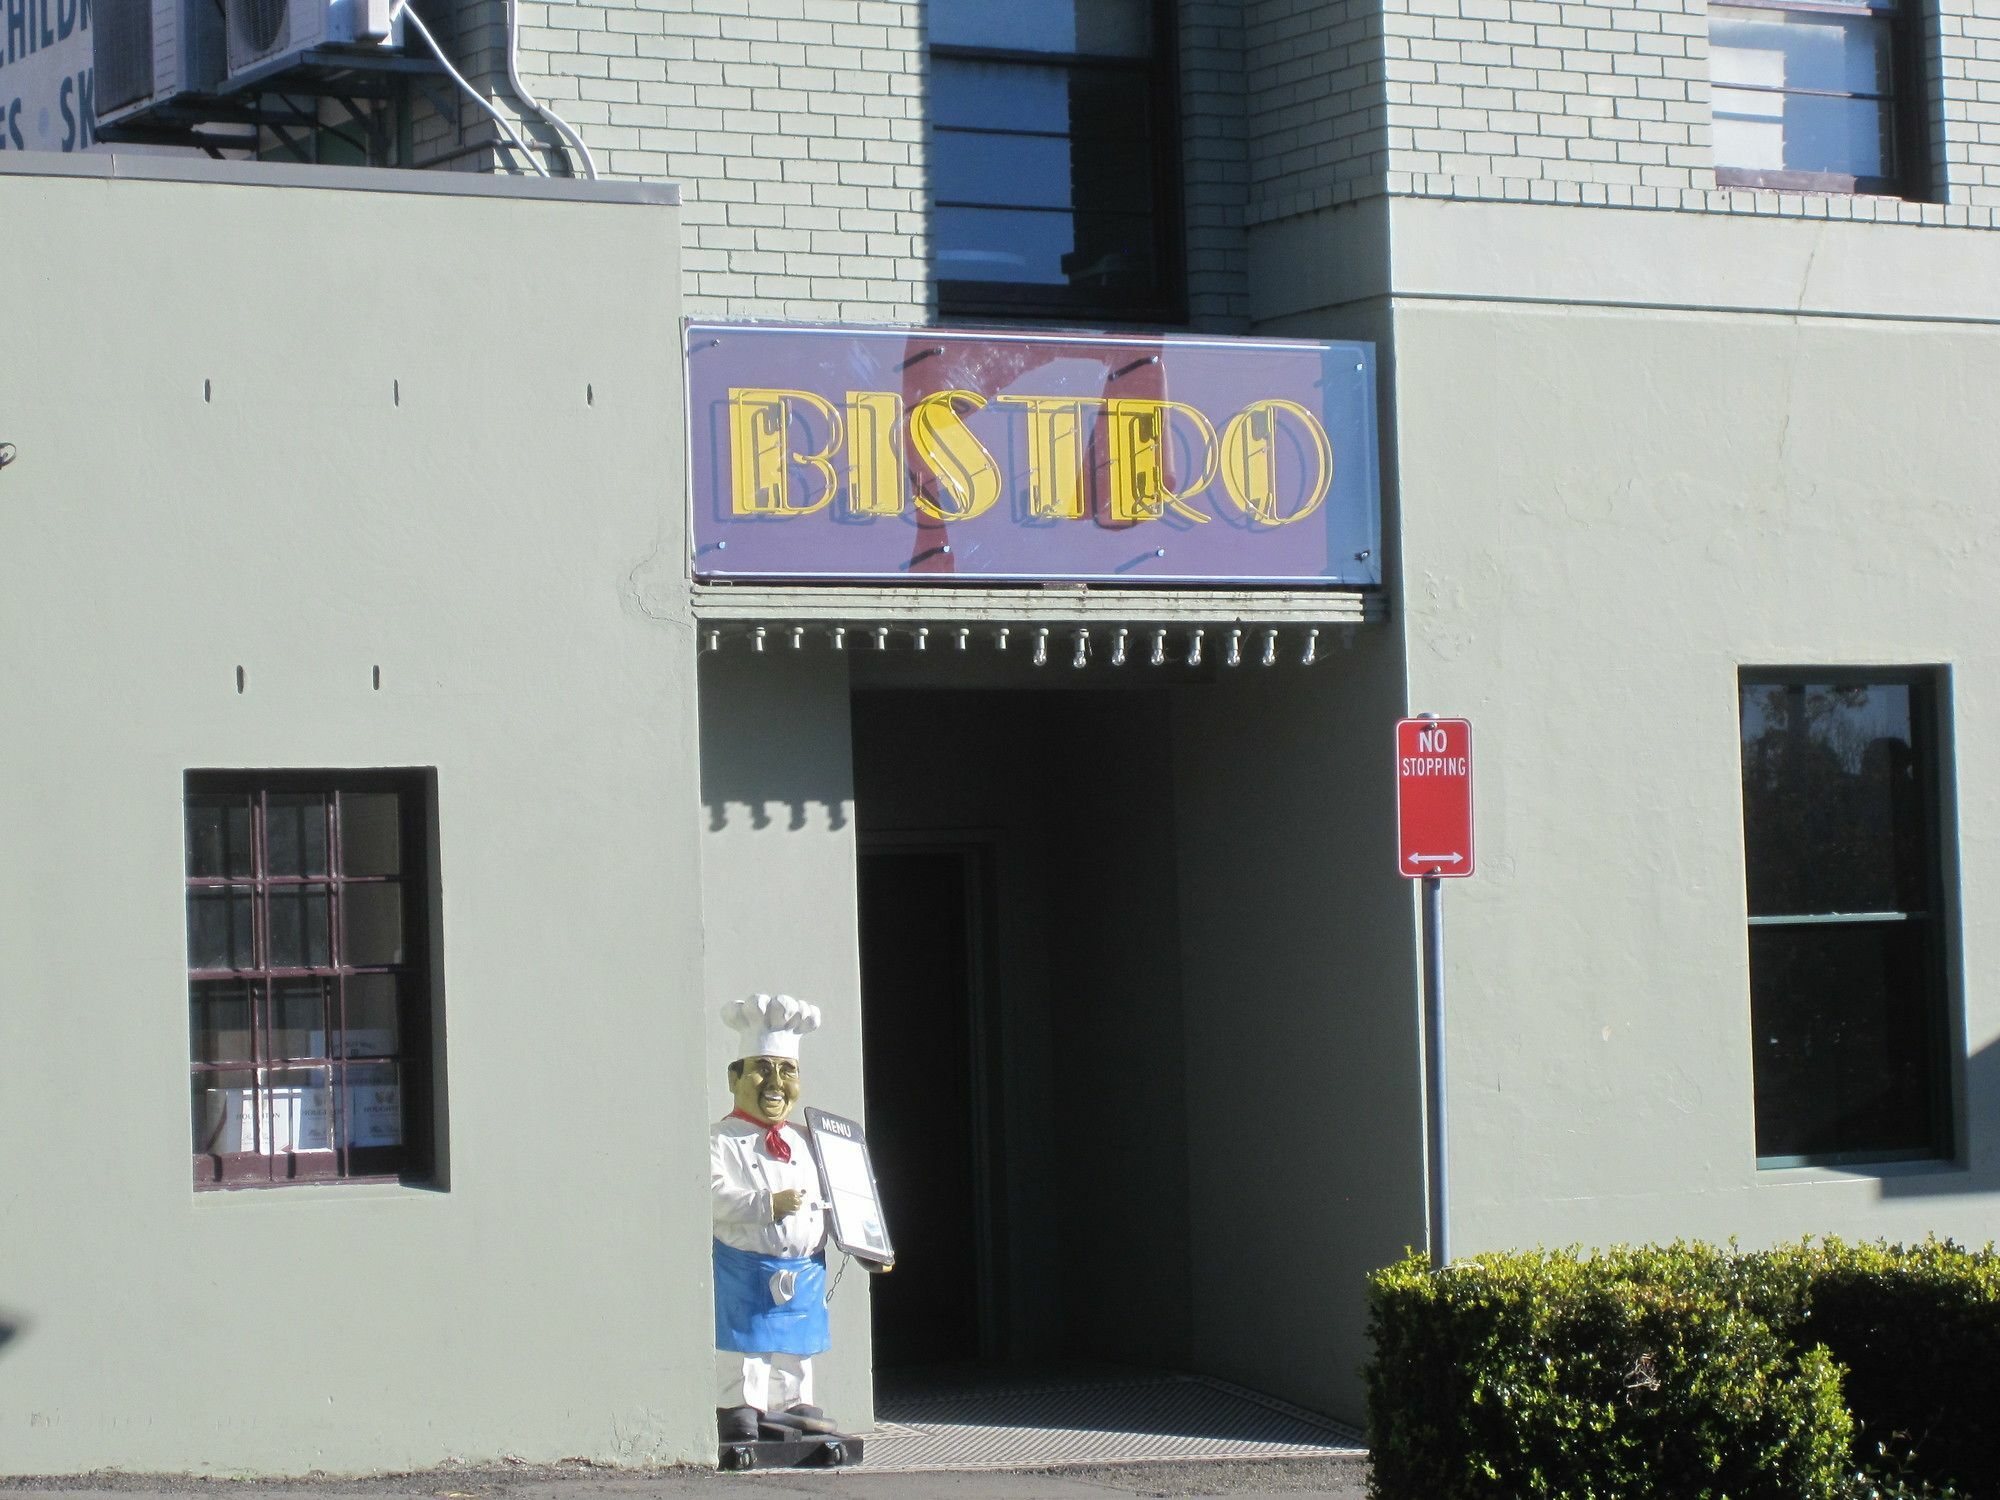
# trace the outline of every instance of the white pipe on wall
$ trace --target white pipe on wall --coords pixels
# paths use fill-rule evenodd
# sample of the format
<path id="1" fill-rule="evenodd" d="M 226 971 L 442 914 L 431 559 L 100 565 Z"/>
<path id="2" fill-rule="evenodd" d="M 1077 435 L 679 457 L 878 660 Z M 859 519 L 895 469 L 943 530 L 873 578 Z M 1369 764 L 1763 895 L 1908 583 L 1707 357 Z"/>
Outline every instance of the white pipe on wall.
<path id="1" fill-rule="evenodd" d="M 507 59 L 509 83 L 516 96 L 525 106 L 555 129 L 560 137 L 572 145 L 582 160 L 587 178 L 594 181 L 599 175 L 592 156 L 579 134 L 561 117 L 542 103 L 528 90 L 521 77 L 518 64 L 518 35 L 519 31 L 518 0 L 507 0 Z"/>

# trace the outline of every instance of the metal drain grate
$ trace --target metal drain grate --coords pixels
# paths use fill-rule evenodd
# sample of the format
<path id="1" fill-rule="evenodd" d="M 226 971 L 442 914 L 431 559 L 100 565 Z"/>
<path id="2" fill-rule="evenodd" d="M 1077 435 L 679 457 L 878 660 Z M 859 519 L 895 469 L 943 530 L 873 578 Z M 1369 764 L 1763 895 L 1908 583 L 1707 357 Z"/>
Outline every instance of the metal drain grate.
<path id="1" fill-rule="evenodd" d="M 915 1390 L 883 1395 L 878 1402 L 878 1423 L 868 1442 L 867 1466 L 872 1471 L 979 1470 L 1111 1464 L 1125 1462 L 1359 1455 L 1364 1452 L 1359 1434 L 1317 1415 L 1233 1385 L 1201 1377 L 1164 1375 L 1103 1381 L 1018 1385 L 984 1389 Z"/>

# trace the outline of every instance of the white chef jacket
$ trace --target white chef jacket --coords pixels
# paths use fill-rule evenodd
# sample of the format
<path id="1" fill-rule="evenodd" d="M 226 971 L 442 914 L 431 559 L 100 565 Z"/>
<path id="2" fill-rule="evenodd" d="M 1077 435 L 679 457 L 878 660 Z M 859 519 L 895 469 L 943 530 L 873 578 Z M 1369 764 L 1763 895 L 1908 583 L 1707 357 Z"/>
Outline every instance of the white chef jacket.
<path id="1" fill-rule="evenodd" d="M 820 1249 L 826 1234 L 825 1208 L 819 1201 L 819 1179 L 811 1149 L 805 1135 L 787 1122 L 780 1130 L 793 1155 L 790 1163 L 767 1155 L 763 1143 L 767 1127 L 731 1115 L 711 1126 L 711 1161 L 714 1237 L 733 1248 L 769 1256 L 804 1257 Z M 772 1194 L 789 1189 L 800 1189 L 807 1195 L 800 1209 L 778 1222 L 772 1222 Z"/>

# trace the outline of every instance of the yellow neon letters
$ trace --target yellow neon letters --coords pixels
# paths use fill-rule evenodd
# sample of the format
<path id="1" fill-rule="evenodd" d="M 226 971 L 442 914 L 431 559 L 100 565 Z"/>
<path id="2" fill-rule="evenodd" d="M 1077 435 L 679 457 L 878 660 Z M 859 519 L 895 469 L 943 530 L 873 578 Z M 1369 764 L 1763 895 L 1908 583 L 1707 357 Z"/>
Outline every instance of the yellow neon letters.
<path id="1" fill-rule="evenodd" d="M 1271 526 L 1298 521 L 1318 508 L 1330 488 L 1334 472 L 1334 457 L 1328 435 L 1314 416 L 1302 406 L 1284 399 L 1253 402 L 1231 420 L 1224 432 L 1222 443 L 1223 483 L 1230 497 L 1245 513 Z M 1277 457 L 1280 413 L 1296 418 L 1314 452 L 1313 480 L 1302 502 L 1289 514 L 1279 514 Z"/>
<path id="2" fill-rule="evenodd" d="M 1318 511 L 1336 476 L 1334 446 L 1316 413 L 1295 401 L 1275 398 L 1249 402 L 1218 429 L 1209 414 L 1183 401 L 1055 395 L 998 396 L 996 408 L 1020 408 L 1020 425 L 1011 430 L 984 425 L 985 442 L 968 420 L 989 405 L 988 397 L 964 388 L 936 391 L 909 404 L 895 391 L 847 391 L 840 407 L 811 390 L 732 387 L 729 393 L 729 503 L 735 516 L 790 518 L 820 513 L 838 499 L 851 517 L 895 517 L 911 510 L 944 523 L 974 520 L 1015 492 L 1027 519 L 1050 521 L 1097 519 L 1113 526 L 1165 519 L 1203 523 L 1230 507 L 1256 526 L 1286 526 Z"/>
<path id="3" fill-rule="evenodd" d="M 831 460 L 842 444 L 841 419 L 830 403 L 810 391 L 751 389 L 730 391 L 732 513 L 739 515 L 801 516 L 811 514 L 828 506 L 841 485 Z M 826 441 L 818 450 L 804 453 L 792 451 L 789 432 L 795 406 L 814 413 L 827 429 Z M 794 463 L 817 471 L 825 481 L 820 495 L 808 504 L 794 504 L 790 492 L 790 475 Z"/>
<path id="4" fill-rule="evenodd" d="M 897 393 L 856 391 L 847 393 L 849 508 L 855 515 L 900 515 L 905 507 L 906 473 L 900 451 L 900 430 L 903 419 L 903 400 Z"/>
<path id="5" fill-rule="evenodd" d="M 1205 522 L 1212 518 L 1186 504 L 1181 496 L 1206 489 L 1216 474 L 1215 430 L 1203 414 L 1189 405 L 1172 401 L 1115 399 L 1108 401 L 1106 418 L 1110 445 L 1110 512 L 1113 522 L 1130 523 L 1161 518 L 1168 507 L 1191 521 Z M 1167 483 L 1167 469 L 1171 445 L 1169 422 L 1175 412 L 1192 421 L 1201 436 L 1200 450 L 1204 464 L 1200 478 L 1177 493 Z"/>
<path id="6" fill-rule="evenodd" d="M 1021 405 L 1027 409 L 1027 442 L 1029 461 L 1028 515 L 1037 519 L 1084 519 L 1086 512 L 1083 476 L 1084 407 L 1102 407 L 1103 401 L 1054 396 L 1000 396 L 999 403 Z"/>
<path id="7" fill-rule="evenodd" d="M 916 508 L 934 519 L 946 521 L 970 520 L 988 510 L 1000 497 L 1004 484 L 999 466 L 970 430 L 956 405 L 962 402 L 976 412 L 987 404 L 986 398 L 968 390 L 946 390 L 924 397 L 911 411 L 908 426 L 911 446 L 938 478 L 938 497 L 935 501 L 920 492 L 915 497 Z"/>

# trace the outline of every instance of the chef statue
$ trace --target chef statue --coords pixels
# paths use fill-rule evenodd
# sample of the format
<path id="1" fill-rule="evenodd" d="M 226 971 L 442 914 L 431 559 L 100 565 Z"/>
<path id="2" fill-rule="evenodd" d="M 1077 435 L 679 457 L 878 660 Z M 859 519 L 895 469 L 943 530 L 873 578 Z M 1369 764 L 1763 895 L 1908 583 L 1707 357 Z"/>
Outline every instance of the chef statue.
<path id="1" fill-rule="evenodd" d="M 727 1076 L 736 1108 L 711 1128 L 713 1248 L 719 1437 L 723 1444 L 833 1432 L 833 1425 L 813 1403 L 812 1357 L 829 1348 L 825 1251 L 826 1219 L 814 1157 L 804 1132 L 787 1122 L 800 1098 L 800 1038 L 820 1026 L 819 1008 L 786 995 L 760 994 L 726 1003 L 722 1015 L 742 1036 Z"/>

